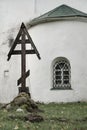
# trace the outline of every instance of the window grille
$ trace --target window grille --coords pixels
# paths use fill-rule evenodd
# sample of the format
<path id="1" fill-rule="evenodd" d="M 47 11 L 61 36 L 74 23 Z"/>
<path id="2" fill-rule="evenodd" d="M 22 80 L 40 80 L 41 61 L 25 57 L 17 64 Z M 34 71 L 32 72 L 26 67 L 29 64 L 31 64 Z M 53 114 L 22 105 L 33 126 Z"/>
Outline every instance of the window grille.
<path id="1" fill-rule="evenodd" d="M 70 81 L 71 77 L 71 69 L 69 61 L 65 58 L 58 58 L 58 61 L 57 59 L 55 63 L 54 61 L 53 70 L 53 88 L 56 89 L 70 89 L 71 87 Z"/>

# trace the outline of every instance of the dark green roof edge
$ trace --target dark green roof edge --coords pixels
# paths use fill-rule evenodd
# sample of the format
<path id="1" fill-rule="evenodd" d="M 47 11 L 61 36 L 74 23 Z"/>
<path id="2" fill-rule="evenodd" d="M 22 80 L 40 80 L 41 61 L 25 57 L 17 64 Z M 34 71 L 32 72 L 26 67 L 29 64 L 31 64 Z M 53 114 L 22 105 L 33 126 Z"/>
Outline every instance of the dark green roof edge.
<path id="1" fill-rule="evenodd" d="M 31 27 L 38 24 L 43 23 L 54 21 L 62 20 L 66 19 L 70 19 L 83 18 L 87 18 L 87 14 L 78 10 L 66 5 L 62 5 L 58 7 L 57 7 L 54 9 L 36 18 L 35 18 L 28 23 L 28 26 Z"/>

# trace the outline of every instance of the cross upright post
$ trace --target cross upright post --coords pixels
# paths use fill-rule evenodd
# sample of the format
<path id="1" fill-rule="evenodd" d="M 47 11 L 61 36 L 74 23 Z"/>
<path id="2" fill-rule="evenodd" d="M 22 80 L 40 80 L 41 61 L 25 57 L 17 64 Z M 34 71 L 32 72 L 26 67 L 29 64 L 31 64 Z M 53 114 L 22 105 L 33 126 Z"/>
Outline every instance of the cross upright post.
<path id="1" fill-rule="evenodd" d="M 26 72 L 26 48 L 25 41 L 25 37 L 24 33 L 22 33 L 21 42 L 22 40 L 21 49 L 22 50 L 21 57 L 21 77 L 25 77 L 24 76 Z M 24 78 L 22 78 L 22 84 L 21 82 L 22 88 L 24 88 L 26 87 L 26 79 Z M 22 26 L 22 28 L 23 28 L 23 27 Z"/>

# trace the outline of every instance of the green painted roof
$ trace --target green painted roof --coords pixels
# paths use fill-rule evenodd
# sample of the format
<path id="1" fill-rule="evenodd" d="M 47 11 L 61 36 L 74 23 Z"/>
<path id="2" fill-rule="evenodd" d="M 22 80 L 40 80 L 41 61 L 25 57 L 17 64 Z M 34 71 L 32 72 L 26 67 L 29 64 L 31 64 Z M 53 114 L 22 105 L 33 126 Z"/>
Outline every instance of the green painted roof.
<path id="1" fill-rule="evenodd" d="M 40 23 L 48 22 L 52 21 L 56 21 L 60 19 L 72 18 L 73 16 L 73 18 L 82 17 L 86 17 L 87 19 L 87 14 L 82 12 L 78 10 L 73 8 L 66 5 L 62 5 L 58 7 L 42 15 L 41 16 L 34 19 L 30 21 L 29 26 L 33 26 Z"/>

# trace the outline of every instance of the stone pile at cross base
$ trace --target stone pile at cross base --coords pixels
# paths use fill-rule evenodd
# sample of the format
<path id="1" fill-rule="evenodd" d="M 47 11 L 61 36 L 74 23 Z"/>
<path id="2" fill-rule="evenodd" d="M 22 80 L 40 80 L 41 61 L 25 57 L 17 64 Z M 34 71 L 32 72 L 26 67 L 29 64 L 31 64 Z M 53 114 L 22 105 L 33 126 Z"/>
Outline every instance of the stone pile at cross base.
<path id="1" fill-rule="evenodd" d="M 10 112 L 11 111 L 21 112 L 26 113 L 24 117 L 26 119 L 24 120 L 29 120 L 31 122 L 38 122 L 43 121 L 43 117 L 38 114 L 40 112 L 41 112 L 43 111 L 39 109 L 38 106 L 34 101 L 35 100 L 32 100 L 28 94 L 24 92 L 20 93 L 19 94 L 19 95 L 13 99 L 14 100 L 10 102 L 10 103 L 2 105 L 1 108 L 2 109 L 4 109 Z M 9 116 L 11 117 L 9 118 L 16 118 L 14 114 Z"/>

